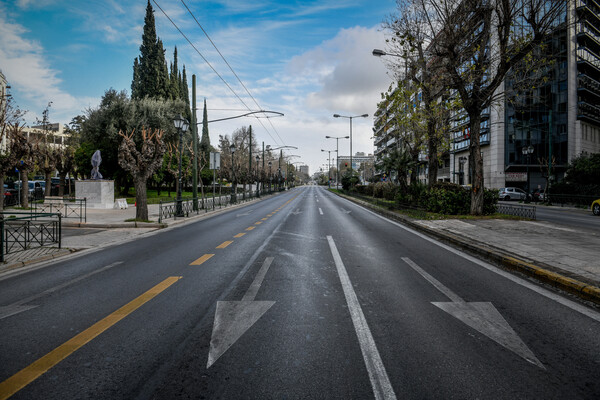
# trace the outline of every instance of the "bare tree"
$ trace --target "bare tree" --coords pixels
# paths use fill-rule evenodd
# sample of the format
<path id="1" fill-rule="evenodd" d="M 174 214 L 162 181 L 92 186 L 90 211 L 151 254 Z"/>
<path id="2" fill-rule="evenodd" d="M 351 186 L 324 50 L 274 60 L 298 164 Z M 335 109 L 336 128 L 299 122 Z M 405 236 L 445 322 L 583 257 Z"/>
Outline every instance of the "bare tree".
<path id="1" fill-rule="evenodd" d="M 397 90 L 402 94 L 391 92 L 396 104 L 394 114 L 410 118 L 413 125 L 420 119 L 423 123 L 423 137 L 426 143 L 426 148 L 428 159 L 428 185 L 436 183 L 440 155 L 448 150 L 448 121 L 451 103 L 447 102 L 448 90 L 447 76 L 442 73 L 442 65 L 431 56 L 429 45 L 433 37 L 432 28 L 427 22 L 428 14 L 412 0 L 397 0 L 398 15 L 389 17 L 383 25 L 391 34 L 387 41 L 390 53 L 396 56 L 391 66 L 399 83 Z"/>
<path id="2" fill-rule="evenodd" d="M 59 148 L 56 151 L 56 168 L 59 173 L 59 187 L 58 196 L 64 196 L 65 190 L 66 176 L 73 170 L 74 166 L 74 158 L 75 150 L 71 146 L 67 147 Z M 71 195 L 71 188 L 70 181 L 69 179 L 68 192 Z"/>
<path id="3" fill-rule="evenodd" d="M 456 92 L 469 118 L 470 138 L 469 152 L 474 164 L 474 177 L 472 185 L 471 206 L 471 214 L 478 215 L 483 214 L 484 187 L 483 168 L 483 159 L 480 147 L 481 112 L 491 105 L 507 73 L 543 42 L 546 37 L 563 22 L 561 16 L 566 16 L 566 7 L 568 0 L 555 1 L 541 0 L 446 0 L 442 2 L 435 0 L 413 0 L 415 5 L 420 8 L 426 17 L 427 28 L 436 34 L 429 45 L 432 57 L 442 66 L 451 86 Z"/>
<path id="4" fill-rule="evenodd" d="M 4 181 L 7 174 L 12 172 L 21 158 L 20 150 L 17 144 L 23 142 L 20 140 L 14 140 L 13 137 L 23 136 L 22 128 L 23 128 L 22 120 L 25 112 L 15 106 L 10 96 L 0 96 L 0 142 L 2 150 L 0 153 L 0 188 L 4 188 Z M 4 204 L 4 191 L 0 203 L 0 210 L 3 210 Z"/>
<path id="5" fill-rule="evenodd" d="M 166 148 L 163 138 L 164 131 L 157 129 L 153 131 L 148 129 L 142 128 L 141 137 L 142 141 L 141 146 L 141 151 L 137 149 L 135 141 L 133 140 L 135 129 L 129 134 L 124 133 L 120 130 L 119 134 L 123 139 L 119 147 L 119 165 L 133 176 L 134 184 L 136 191 L 136 220 L 143 221 L 148 221 L 148 215 L 147 190 L 146 185 L 148 180 L 152 175 L 161 165 Z"/>

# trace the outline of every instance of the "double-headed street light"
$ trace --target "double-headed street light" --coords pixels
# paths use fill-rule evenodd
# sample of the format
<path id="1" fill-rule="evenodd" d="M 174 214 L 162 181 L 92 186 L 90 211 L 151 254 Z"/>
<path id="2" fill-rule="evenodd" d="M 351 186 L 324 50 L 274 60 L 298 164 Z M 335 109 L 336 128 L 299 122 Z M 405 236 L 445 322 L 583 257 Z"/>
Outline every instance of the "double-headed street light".
<path id="1" fill-rule="evenodd" d="M 183 133 L 186 132 L 189 126 L 189 122 L 179 114 L 178 117 L 173 120 L 174 125 L 178 131 L 179 135 L 179 155 L 178 178 L 178 185 L 176 207 L 176 216 L 183 217 L 182 198 L 182 164 L 183 142 Z"/>
<path id="2" fill-rule="evenodd" d="M 349 134 L 350 142 L 350 170 L 352 174 L 352 167 L 353 169 L 352 160 L 352 120 L 359 117 L 364 118 L 368 117 L 368 114 L 364 114 L 355 116 L 345 116 L 337 114 L 334 114 L 333 117 L 336 118 L 348 118 L 350 121 L 350 136 Z"/>
<path id="3" fill-rule="evenodd" d="M 333 152 L 337 153 L 337 150 L 327 150 L 321 149 L 322 152 L 328 152 L 329 156 L 328 157 L 328 186 L 330 189 L 331 185 L 331 175 L 330 171 L 331 157 L 331 153 Z"/>
<path id="4" fill-rule="evenodd" d="M 230 150 L 232 160 L 232 184 L 230 201 L 231 205 L 236 203 L 236 197 L 237 199 L 235 188 L 235 173 L 234 158 L 234 154 L 236 150 L 236 147 L 234 143 L 232 143 L 229 148 Z"/>
<path id="5" fill-rule="evenodd" d="M 341 136 L 337 137 L 331 136 L 326 136 L 327 139 L 331 138 L 332 139 L 336 139 L 336 187 L 336 189 L 339 183 L 339 139 L 347 139 L 351 137 L 349 136 Z"/>
<path id="6" fill-rule="evenodd" d="M 257 181 L 256 196 L 257 198 L 260 197 L 260 185 L 259 170 L 259 166 L 260 156 L 258 155 L 255 157 L 256 161 L 256 177 Z"/>

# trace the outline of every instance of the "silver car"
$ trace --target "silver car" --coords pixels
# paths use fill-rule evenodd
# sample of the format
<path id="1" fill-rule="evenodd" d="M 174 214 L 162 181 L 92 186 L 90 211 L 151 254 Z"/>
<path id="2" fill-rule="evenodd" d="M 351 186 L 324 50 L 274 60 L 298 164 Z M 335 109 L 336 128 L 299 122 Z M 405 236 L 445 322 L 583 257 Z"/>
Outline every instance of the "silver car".
<path id="1" fill-rule="evenodd" d="M 508 201 L 509 200 L 524 200 L 528 197 L 525 191 L 519 188 L 513 187 L 505 187 L 507 188 L 503 188 L 499 189 L 499 199 Z"/>

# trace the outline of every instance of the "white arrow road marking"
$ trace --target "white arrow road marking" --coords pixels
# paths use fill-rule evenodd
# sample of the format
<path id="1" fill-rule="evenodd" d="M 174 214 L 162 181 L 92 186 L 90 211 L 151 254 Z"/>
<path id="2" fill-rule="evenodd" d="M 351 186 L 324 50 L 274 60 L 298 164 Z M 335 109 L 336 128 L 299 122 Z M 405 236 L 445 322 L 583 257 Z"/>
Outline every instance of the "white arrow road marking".
<path id="1" fill-rule="evenodd" d="M 346 214 L 348 214 L 352 212 L 348 210 L 346 210 L 343 208 L 341 208 L 341 211 Z"/>
<path id="2" fill-rule="evenodd" d="M 106 266 L 56 286 L 38 294 L 33 295 L 7 306 L 0 307 L 0 320 L 13 315 L 38 307 L 38 305 L 24 305 L 39 298 L 57 291 L 106 270 L 123 263 L 122 261 L 117 261 Z"/>
<path id="3" fill-rule="evenodd" d="M 261 268 L 247 291 L 241 301 L 218 301 L 217 304 L 207 364 L 207 369 L 211 367 L 218 359 L 222 355 L 256 322 L 268 311 L 275 302 L 273 301 L 254 301 L 266 274 L 273 260 L 273 257 L 267 257 Z"/>
<path id="4" fill-rule="evenodd" d="M 320 207 L 318 208 L 319 210 L 320 215 L 323 215 L 323 212 L 321 208 Z"/>
<path id="5" fill-rule="evenodd" d="M 361 307 L 333 238 L 327 235 L 327 238 L 335 263 L 354 326 L 358 339 L 365 364 L 367 369 L 374 394 L 376 399 L 396 399 L 396 397 L 385 368 Z"/>
<path id="6" fill-rule="evenodd" d="M 466 302 L 408 258 L 404 257 L 401 259 L 405 262 L 451 300 L 453 302 L 432 302 L 432 304 L 446 312 L 511 351 L 515 353 L 527 361 L 543 369 L 546 369 L 533 353 L 521 339 L 504 318 L 490 302 Z"/>
<path id="7" fill-rule="evenodd" d="M 303 212 L 298 209 L 296 209 L 296 210 L 290 213 L 290 214 L 297 215 L 301 214 Z"/>
<path id="8" fill-rule="evenodd" d="M 247 212 L 239 214 L 236 214 L 236 217 L 247 216 L 254 211 L 252 210 L 248 210 Z"/>

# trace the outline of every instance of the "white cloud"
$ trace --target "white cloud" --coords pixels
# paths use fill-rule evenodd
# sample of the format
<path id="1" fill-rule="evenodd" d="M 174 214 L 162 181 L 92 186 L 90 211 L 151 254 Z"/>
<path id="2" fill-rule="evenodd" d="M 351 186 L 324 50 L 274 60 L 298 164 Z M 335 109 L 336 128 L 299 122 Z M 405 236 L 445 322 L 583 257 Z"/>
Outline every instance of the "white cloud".
<path id="1" fill-rule="evenodd" d="M 30 123 L 34 122 L 49 101 L 53 102 L 53 120 L 63 122 L 69 122 L 72 117 L 82 112 L 85 108 L 97 103 L 98 99 L 88 98 L 77 98 L 61 89 L 62 80 L 58 77 L 59 72 L 49 66 L 42 46 L 37 42 L 26 39 L 22 36 L 27 32 L 25 28 L 18 24 L 11 23 L 0 16 L 0 56 L 2 70 L 12 88 L 12 92 L 20 106 L 26 109 L 30 109 L 27 119 Z"/>
<path id="2" fill-rule="evenodd" d="M 319 88 L 308 95 L 306 99 L 306 105 L 313 109 L 326 109 L 333 112 L 344 112 L 360 114 L 373 109 L 379 100 L 381 92 L 386 90 L 391 80 L 386 73 L 385 67 L 380 60 L 371 55 L 372 49 L 382 47 L 385 41 L 383 33 L 374 28 L 355 27 L 355 28 L 341 30 L 335 38 L 325 42 L 320 46 L 293 59 L 290 64 L 290 73 L 311 77 L 315 81 Z"/>

